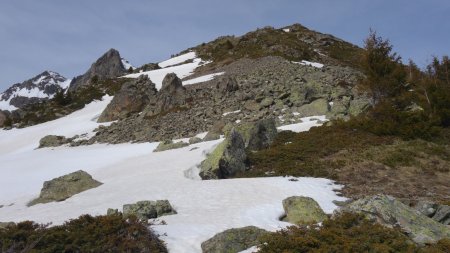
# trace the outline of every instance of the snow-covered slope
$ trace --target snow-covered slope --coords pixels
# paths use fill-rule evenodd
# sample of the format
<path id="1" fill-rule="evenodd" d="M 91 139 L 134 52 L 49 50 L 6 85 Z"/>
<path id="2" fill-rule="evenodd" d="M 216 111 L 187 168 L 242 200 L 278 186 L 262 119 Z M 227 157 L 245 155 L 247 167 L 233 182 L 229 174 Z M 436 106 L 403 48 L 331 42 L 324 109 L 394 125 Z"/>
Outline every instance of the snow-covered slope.
<path id="1" fill-rule="evenodd" d="M 153 227 L 167 244 L 170 252 L 201 252 L 200 244 L 217 233 L 229 228 L 253 225 L 270 230 L 276 230 L 290 224 L 278 220 L 283 211 L 281 201 L 287 197 L 295 195 L 309 196 L 315 199 L 328 214 L 336 208 L 332 200 L 343 200 L 333 191 L 340 188 L 330 180 L 317 178 L 301 178 L 297 181 L 291 181 L 284 177 L 267 178 L 215 180 L 202 181 L 198 179 L 197 166 L 205 157 L 221 140 L 200 143 L 179 149 L 153 153 L 158 143 L 127 144 L 113 145 L 97 144 L 89 146 L 36 149 L 40 138 L 49 134 L 72 136 L 76 134 L 90 133 L 97 126 L 96 119 L 110 101 L 111 97 L 105 97 L 103 101 L 97 101 L 90 104 L 83 109 L 60 119 L 23 129 L 0 130 L 0 206 L 0 221 L 10 221 L 33 220 L 38 222 L 58 224 L 82 214 L 102 215 L 106 213 L 107 208 L 120 208 L 125 204 L 143 200 L 168 199 L 179 214 L 161 217 L 168 225 L 157 225 Z M 84 170 L 103 183 L 100 187 L 83 192 L 61 202 L 43 204 L 27 207 L 27 202 L 37 197 L 44 181 L 81 169 Z M 295 126 L 296 130 L 307 130 L 312 124 L 308 121 Z"/>
<path id="2" fill-rule="evenodd" d="M 62 89 L 66 89 L 70 84 L 71 80 L 69 80 L 57 73 L 52 71 L 45 71 L 38 75 L 33 78 L 28 80 L 21 83 L 15 84 L 2 93 L 0 95 L 0 110 L 9 110 L 11 111 L 24 106 L 31 103 L 35 103 L 45 99 L 53 98 L 58 91 Z"/>
<path id="3" fill-rule="evenodd" d="M 162 85 L 162 82 L 165 76 L 170 73 L 174 73 L 181 79 L 187 77 L 193 73 L 196 68 L 209 62 L 203 62 L 201 58 L 196 58 L 195 52 L 190 52 L 185 54 L 178 56 L 162 62 L 158 64 L 162 68 L 160 69 L 143 72 L 131 74 L 123 76 L 129 78 L 136 78 L 142 75 L 147 75 L 154 84 L 155 82 L 156 89 L 160 89 Z M 188 83 L 183 82 L 183 85 L 196 83 L 190 80 L 186 82 Z M 214 76 L 208 76 L 210 81 Z"/>
<path id="4" fill-rule="evenodd" d="M 126 70 L 129 70 L 131 67 L 131 69 L 135 69 L 135 68 L 132 64 L 131 65 L 129 61 L 123 58 L 121 58 L 121 59 L 122 64 Z"/>

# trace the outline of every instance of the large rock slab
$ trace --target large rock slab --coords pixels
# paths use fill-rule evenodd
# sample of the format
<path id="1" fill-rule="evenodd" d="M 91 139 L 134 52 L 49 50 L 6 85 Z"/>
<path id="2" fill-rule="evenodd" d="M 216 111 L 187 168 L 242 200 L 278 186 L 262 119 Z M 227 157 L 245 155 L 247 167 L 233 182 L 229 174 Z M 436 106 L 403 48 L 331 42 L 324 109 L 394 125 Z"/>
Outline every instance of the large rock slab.
<path id="1" fill-rule="evenodd" d="M 313 199 L 308 197 L 298 196 L 293 196 L 283 200 L 282 204 L 286 215 L 282 220 L 293 224 L 302 225 L 307 224 L 318 223 L 323 221 L 328 218 L 328 217 L 321 208 L 317 202 Z"/>
<path id="2" fill-rule="evenodd" d="M 241 135 L 243 137 L 245 148 L 251 151 L 256 151 L 267 148 L 271 145 L 275 138 L 277 134 L 277 130 L 275 121 L 273 118 L 265 119 L 254 122 L 243 123 L 235 128 Z"/>
<path id="3" fill-rule="evenodd" d="M 344 208 L 344 210 L 350 211 L 363 214 L 370 219 L 374 220 L 383 225 L 390 227 L 399 227 L 415 242 L 419 244 L 433 243 L 443 238 L 450 237 L 450 229 L 444 225 L 439 223 L 402 203 L 393 197 L 379 194 L 381 195 L 369 196 L 355 201 Z"/>
<path id="4" fill-rule="evenodd" d="M 245 152 L 245 148 L 244 141 L 240 133 L 233 128 L 225 140 L 216 147 L 212 153 L 208 154 L 207 158 L 200 165 L 200 172 L 199 174 L 202 179 L 223 179 L 228 178 L 239 172 L 245 171 L 247 168 L 246 163 L 247 157 Z"/>
<path id="5" fill-rule="evenodd" d="M 436 220 L 436 221 L 445 225 L 450 225 L 450 206 L 446 205 L 439 205 L 437 209 L 435 214 L 432 217 L 432 219 Z"/>
<path id="6" fill-rule="evenodd" d="M 39 197 L 28 204 L 30 206 L 40 203 L 45 203 L 57 201 L 62 201 L 69 198 L 74 195 L 81 192 L 100 186 L 102 183 L 95 180 L 87 172 L 81 170 L 44 182 L 44 184 Z"/>
<path id="7" fill-rule="evenodd" d="M 124 217 L 127 217 L 133 215 L 142 220 L 146 220 L 155 218 L 160 217 L 166 215 L 176 214 L 176 211 L 172 207 L 168 200 L 158 200 L 154 201 L 139 201 L 133 204 L 127 204 L 123 206 L 123 213 Z"/>
<path id="8" fill-rule="evenodd" d="M 268 231 L 252 226 L 246 227 L 229 229 L 217 234 L 213 237 L 209 239 L 201 244 L 202 252 L 205 253 L 235 253 L 240 252 L 247 249 L 251 247 L 260 245 L 260 241 L 262 237 L 268 235 L 269 233 Z"/>
<path id="9" fill-rule="evenodd" d="M 120 91 L 116 93 L 114 97 L 102 113 L 97 122 L 106 122 L 121 119 L 128 117 L 132 113 L 141 112 L 150 100 L 155 100 L 157 91 L 153 82 L 145 75 L 143 75 L 138 78 L 134 80 L 124 83 Z"/>

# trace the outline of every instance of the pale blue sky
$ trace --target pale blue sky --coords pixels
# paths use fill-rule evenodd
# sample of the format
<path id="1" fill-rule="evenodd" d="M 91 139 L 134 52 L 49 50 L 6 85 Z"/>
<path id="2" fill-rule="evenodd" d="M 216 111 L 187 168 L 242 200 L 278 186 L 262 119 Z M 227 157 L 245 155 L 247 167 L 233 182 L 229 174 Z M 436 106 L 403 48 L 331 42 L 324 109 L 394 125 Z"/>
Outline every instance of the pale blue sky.
<path id="1" fill-rule="evenodd" d="M 239 35 L 259 27 L 269 26 L 280 27 L 294 23 L 300 23 L 314 30 L 331 34 L 361 46 L 370 28 L 377 30 L 380 35 L 391 40 L 395 50 L 406 60 L 411 58 L 421 66 L 428 64 L 432 55 L 439 56 L 449 54 L 450 36 L 450 0 L 315 0 L 164 0 L 0 0 L 0 90 L 4 90 L 12 84 L 29 78 L 47 69 L 56 71 L 69 78 L 82 73 L 101 55 L 110 48 L 115 48 L 133 64 L 137 66 L 150 62 L 156 62 L 167 58 L 172 54 L 223 35 Z"/>

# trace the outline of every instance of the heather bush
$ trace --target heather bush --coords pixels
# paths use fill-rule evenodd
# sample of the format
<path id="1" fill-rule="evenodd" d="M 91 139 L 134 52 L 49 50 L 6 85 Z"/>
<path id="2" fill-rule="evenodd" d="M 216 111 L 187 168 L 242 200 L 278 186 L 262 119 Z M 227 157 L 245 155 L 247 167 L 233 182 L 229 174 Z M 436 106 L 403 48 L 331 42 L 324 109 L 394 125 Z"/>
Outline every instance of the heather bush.
<path id="1" fill-rule="evenodd" d="M 83 215 L 78 218 L 65 222 L 63 225 L 51 227 L 28 221 L 23 222 L 10 226 L 5 229 L 0 230 L 0 248 L 2 252 L 42 252 L 46 253 L 67 252 L 167 252 L 164 244 L 152 231 L 148 229 L 148 225 L 134 217 L 125 219 L 120 215 L 99 216 L 95 217 L 88 215 Z"/>

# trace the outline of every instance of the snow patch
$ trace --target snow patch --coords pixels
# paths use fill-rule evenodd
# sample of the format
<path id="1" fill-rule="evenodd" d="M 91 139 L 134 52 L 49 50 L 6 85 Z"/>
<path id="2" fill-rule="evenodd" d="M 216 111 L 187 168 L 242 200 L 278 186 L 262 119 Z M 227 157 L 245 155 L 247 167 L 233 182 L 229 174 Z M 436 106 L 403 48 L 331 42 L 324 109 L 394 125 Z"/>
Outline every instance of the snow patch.
<path id="1" fill-rule="evenodd" d="M 180 64 L 186 61 L 195 59 L 197 57 L 195 52 L 188 52 L 188 53 L 177 56 L 169 59 L 158 64 L 161 68 L 164 68 L 175 65 Z"/>
<path id="2" fill-rule="evenodd" d="M 13 97 L 12 96 L 7 100 L 0 100 L 0 110 L 13 111 L 18 109 L 18 108 L 10 104 L 10 102 Z M 1 98 L 3 94 L 0 94 L 0 98 Z"/>
<path id="3" fill-rule="evenodd" d="M 326 117 L 327 116 L 324 115 L 320 116 L 315 116 L 305 117 L 301 118 L 302 122 L 300 123 L 285 125 L 276 128 L 280 131 L 285 131 L 302 132 L 307 131 L 311 128 L 315 126 L 320 126 L 325 122 L 327 121 Z"/>
<path id="4" fill-rule="evenodd" d="M 190 85 L 192 84 L 204 82 L 212 80 L 217 76 L 219 76 L 225 74 L 225 72 L 218 72 L 220 73 L 215 73 L 202 76 L 195 78 L 189 80 L 183 81 L 183 85 Z"/>
<path id="5" fill-rule="evenodd" d="M 323 68 L 324 66 L 325 65 L 320 63 L 307 61 L 305 60 L 300 61 L 302 62 L 291 62 L 293 63 L 307 66 L 311 66 L 317 68 Z"/>
<path id="6" fill-rule="evenodd" d="M 123 65 L 126 70 L 129 70 L 131 67 L 131 69 L 135 69 L 135 67 L 129 63 L 129 61 L 123 58 L 121 58 L 122 65 Z"/>
<path id="7" fill-rule="evenodd" d="M 227 229 L 248 226 L 256 226 L 273 232 L 290 225 L 278 219 L 283 213 L 282 200 L 288 197 L 301 195 L 314 198 L 326 213 L 332 213 L 337 207 L 332 201 L 346 199 L 335 194 L 341 187 L 330 180 L 321 178 L 299 178 L 294 182 L 285 177 L 248 178 L 219 180 L 198 180 L 197 167 L 206 157 L 223 139 L 195 144 L 183 148 L 153 153 L 158 143 L 148 143 L 136 144 L 128 143 L 115 145 L 97 144 L 88 146 L 36 149 L 39 139 L 48 134 L 70 136 L 91 131 L 99 125 L 91 120 L 105 109 L 112 97 L 106 97 L 101 101 L 93 102 L 81 110 L 56 120 L 22 129 L 0 130 L 0 202 L 3 206 L 14 202 L 14 205 L 0 208 L 1 221 L 14 221 L 32 220 L 41 223 L 52 222 L 54 226 L 83 214 L 104 215 L 109 207 L 121 209 L 124 204 L 145 200 L 168 199 L 178 214 L 160 217 L 168 225 L 156 225 L 152 227 L 166 243 L 170 252 L 201 252 L 201 243 L 218 233 Z M 43 204 L 27 207 L 27 203 L 38 195 L 44 181 L 75 171 L 82 168 L 103 184 L 98 187 L 75 195 L 65 201 Z M 318 124 L 317 119 L 324 120 L 324 116 L 306 117 L 303 126 L 294 128 L 306 130 L 309 124 Z"/>
<path id="8" fill-rule="evenodd" d="M 92 132 L 97 127 L 104 124 L 100 124 L 91 120 L 94 116 L 99 115 L 106 107 L 112 99 L 112 96 L 104 96 L 101 101 L 95 101 L 87 105 L 82 109 L 66 116 L 55 120 L 32 126 L 20 129 L 0 130 L 0 155 L 6 155 L 10 153 L 29 151 L 34 149 L 39 146 L 39 140 L 46 135 L 59 135 L 67 137 L 71 137 L 75 135 L 79 135 Z"/>
<path id="9" fill-rule="evenodd" d="M 196 68 L 201 65 L 207 64 L 207 62 L 203 62 L 200 58 L 196 58 L 190 63 L 159 69 L 138 73 L 130 74 L 123 77 L 130 78 L 136 78 L 142 75 L 147 75 L 149 78 L 155 85 L 158 90 L 162 87 L 162 82 L 165 76 L 170 73 L 174 73 L 181 79 L 191 75 Z"/>
<path id="10" fill-rule="evenodd" d="M 230 114 L 240 113 L 241 111 L 242 110 L 237 110 L 235 111 L 222 113 L 224 114 L 221 115 L 226 116 Z"/>

